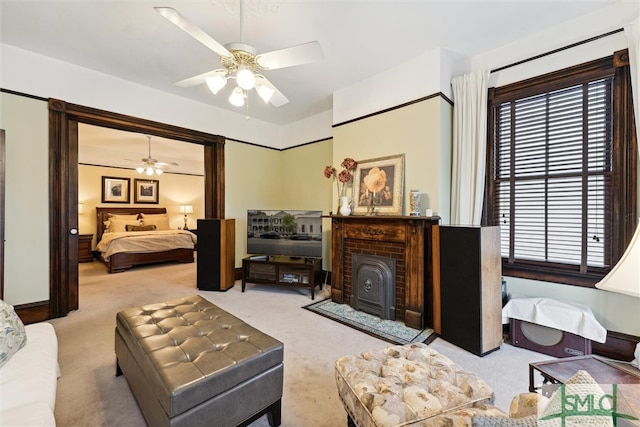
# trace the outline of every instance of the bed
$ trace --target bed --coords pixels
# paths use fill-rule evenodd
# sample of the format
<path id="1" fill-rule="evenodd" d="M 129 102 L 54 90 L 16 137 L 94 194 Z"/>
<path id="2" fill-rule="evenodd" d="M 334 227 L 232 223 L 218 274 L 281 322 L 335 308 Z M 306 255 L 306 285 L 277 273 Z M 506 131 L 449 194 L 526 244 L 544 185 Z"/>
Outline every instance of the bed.
<path id="1" fill-rule="evenodd" d="M 109 273 L 121 272 L 138 265 L 166 262 L 172 261 L 186 263 L 194 262 L 194 250 L 197 237 L 188 231 L 184 230 L 170 230 L 166 227 L 150 227 L 155 220 L 159 221 L 166 213 L 166 208 L 124 207 L 115 208 L 107 207 L 97 207 L 97 248 L 101 259 L 108 268 Z M 117 229 L 113 232 L 106 228 L 106 224 L 113 225 L 117 224 L 121 225 L 126 222 L 126 229 Z"/>

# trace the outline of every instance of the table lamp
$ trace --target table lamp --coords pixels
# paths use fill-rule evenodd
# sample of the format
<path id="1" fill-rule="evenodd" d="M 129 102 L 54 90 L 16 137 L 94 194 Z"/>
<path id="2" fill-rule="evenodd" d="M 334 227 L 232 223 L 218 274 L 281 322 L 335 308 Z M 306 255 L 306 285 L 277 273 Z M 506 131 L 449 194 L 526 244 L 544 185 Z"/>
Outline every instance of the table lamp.
<path id="1" fill-rule="evenodd" d="M 180 213 L 184 214 L 184 225 L 183 229 L 188 231 L 188 216 L 187 214 L 193 213 L 193 209 L 192 205 L 180 205 L 179 210 Z"/>

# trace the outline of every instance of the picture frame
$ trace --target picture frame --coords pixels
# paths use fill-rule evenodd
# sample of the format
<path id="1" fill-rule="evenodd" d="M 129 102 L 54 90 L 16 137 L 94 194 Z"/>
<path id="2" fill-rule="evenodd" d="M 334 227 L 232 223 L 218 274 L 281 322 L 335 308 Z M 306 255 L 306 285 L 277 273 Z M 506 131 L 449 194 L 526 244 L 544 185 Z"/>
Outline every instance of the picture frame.
<path id="1" fill-rule="evenodd" d="M 353 177 L 353 215 L 402 215 L 403 209 L 404 153 L 390 156 L 359 161 Z"/>
<path id="2" fill-rule="evenodd" d="M 159 204 L 159 180 L 141 179 L 134 179 L 134 203 L 139 204 Z"/>
<path id="3" fill-rule="evenodd" d="M 102 176 L 102 203 L 119 203 L 130 204 L 130 178 L 115 177 L 109 176 Z"/>

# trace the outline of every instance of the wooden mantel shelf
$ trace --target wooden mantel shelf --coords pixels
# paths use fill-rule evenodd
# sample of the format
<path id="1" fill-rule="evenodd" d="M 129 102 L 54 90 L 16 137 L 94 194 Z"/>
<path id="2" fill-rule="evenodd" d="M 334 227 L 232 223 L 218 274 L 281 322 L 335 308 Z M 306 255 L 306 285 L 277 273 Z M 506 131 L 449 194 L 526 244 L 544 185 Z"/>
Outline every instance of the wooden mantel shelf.
<path id="1" fill-rule="evenodd" d="M 393 257 L 399 265 L 396 280 L 396 317 L 404 321 L 407 326 L 419 329 L 432 326 L 436 333 L 440 333 L 439 224 L 440 217 L 400 216 L 375 215 L 371 216 L 337 216 L 330 216 L 332 223 L 332 298 L 333 302 L 349 304 L 351 295 L 351 254 L 356 253 Z"/>

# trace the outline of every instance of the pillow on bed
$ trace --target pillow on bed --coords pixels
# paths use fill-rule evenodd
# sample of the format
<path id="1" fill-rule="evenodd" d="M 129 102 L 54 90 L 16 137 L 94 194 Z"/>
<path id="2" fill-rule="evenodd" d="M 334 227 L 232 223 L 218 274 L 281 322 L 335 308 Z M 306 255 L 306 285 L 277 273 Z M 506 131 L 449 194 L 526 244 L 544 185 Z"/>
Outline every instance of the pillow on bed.
<path id="1" fill-rule="evenodd" d="M 155 225 L 157 230 L 170 230 L 169 218 L 169 214 L 142 214 L 142 225 Z"/>
<path id="2" fill-rule="evenodd" d="M 136 222 L 138 219 L 139 214 L 108 214 L 108 218 L 110 219 L 125 220 Z"/>
<path id="3" fill-rule="evenodd" d="M 147 225 L 135 225 L 127 224 L 126 227 L 126 231 L 153 231 L 157 228 L 155 224 Z"/>
<path id="4" fill-rule="evenodd" d="M 123 220 L 112 218 L 105 222 L 106 227 L 105 232 L 123 232 L 127 231 L 127 226 L 130 225 L 135 226 L 139 225 L 138 221 L 134 219 L 135 220 Z"/>

